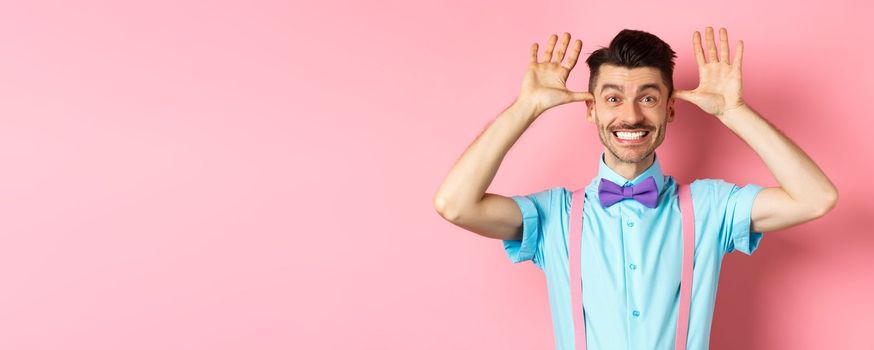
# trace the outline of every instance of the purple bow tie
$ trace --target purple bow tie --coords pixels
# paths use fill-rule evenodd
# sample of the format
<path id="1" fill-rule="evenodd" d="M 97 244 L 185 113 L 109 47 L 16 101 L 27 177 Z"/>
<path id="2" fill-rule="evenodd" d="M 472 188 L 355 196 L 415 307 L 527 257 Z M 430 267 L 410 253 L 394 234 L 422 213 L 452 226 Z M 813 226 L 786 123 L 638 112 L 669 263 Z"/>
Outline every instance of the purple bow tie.
<path id="1" fill-rule="evenodd" d="M 602 178 L 598 189 L 598 193 L 600 201 L 603 207 L 608 207 L 626 198 L 631 198 L 636 200 L 649 208 L 656 208 L 659 195 L 657 185 L 653 177 L 649 176 L 640 183 L 636 185 L 628 187 L 622 187 L 617 184 L 606 179 Z"/>

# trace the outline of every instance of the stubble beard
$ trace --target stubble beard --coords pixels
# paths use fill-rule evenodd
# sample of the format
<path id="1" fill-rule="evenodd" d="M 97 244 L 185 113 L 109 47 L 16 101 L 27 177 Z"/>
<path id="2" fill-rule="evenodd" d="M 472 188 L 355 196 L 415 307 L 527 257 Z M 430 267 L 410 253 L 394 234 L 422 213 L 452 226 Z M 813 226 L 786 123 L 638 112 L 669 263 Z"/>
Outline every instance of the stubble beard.
<path id="1" fill-rule="evenodd" d="M 627 147 L 616 144 L 613 134 L 604 127 L 599 127 L 599 136 L 602 143 L 613 156 L 617 160 L 624 163 L 640 163 L 647 159 L 664 140 L 666 128 L 665 130 L 666 122 L 659 127 L 650 130 L 650 137 L 656 137 L 655 141 L 645 146 L 648 148 L 643 152 L 636 151 L 644 145 L 633 147 Z"/>

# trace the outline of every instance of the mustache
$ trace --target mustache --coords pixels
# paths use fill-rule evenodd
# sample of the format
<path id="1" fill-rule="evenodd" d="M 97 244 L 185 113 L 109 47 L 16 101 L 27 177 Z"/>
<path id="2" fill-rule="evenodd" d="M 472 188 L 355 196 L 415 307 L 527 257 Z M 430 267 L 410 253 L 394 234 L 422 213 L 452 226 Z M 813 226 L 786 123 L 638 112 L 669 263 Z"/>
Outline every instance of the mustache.
<path id="1" fill-rule="evenodd" d="M 655 128 L 649 125 L 637 124 L 633 125 L 621 125 L 608 129 L 612 132 L 618 130 L 629 129 L 636 130 L 640 129 L 650 131 L 654 130 Z"/>

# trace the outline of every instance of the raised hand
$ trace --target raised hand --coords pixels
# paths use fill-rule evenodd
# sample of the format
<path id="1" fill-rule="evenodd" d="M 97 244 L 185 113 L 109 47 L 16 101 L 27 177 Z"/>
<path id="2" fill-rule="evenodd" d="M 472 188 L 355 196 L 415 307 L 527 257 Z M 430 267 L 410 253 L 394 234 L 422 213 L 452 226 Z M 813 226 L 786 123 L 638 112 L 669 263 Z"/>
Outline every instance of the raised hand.
<path id="1" fill-rule="evenodd" d="M 704 48 L 702 48 L 700 32 L 695 31 L 693 35 L 693 49 L 699 69 L 699 86 L 693 90 L 675 90 L 673 97 L 688 101 L 696 105 L 704 111 L 720 118 L 726 111 L 740 107 L 745 104 L 742 98 L 742 89 L 741 70 L 743 51 L 743 41 L 737 41 L 734 60 L 729 63 L 729 46 L 726 28 L 720 28 L 719 52 L 717 54 L 717 48 L 712 27 L 707 27 L 705 34 L 705 43 L 709 58 L 705 58 Z"/>
<path id="2" fill-rule="evenodd" d="M 565 57 L 570 39 L 570 33 L 564 33 L 555 53 L 553 53 L 557 39 L 555 34 L 551 35 L 541 61 L 538 57 L 538 43 L 533 43 L 531 50 L 531 60 L 523 81 L 520 94 L 517 101 L 533 106 L 541 112 L 558 105 L 572 102 L 592 100 L 594 96 L 587 92 L 580 92 L 570 91 L 565 85 L 570 72 L 576 64 L 582 45 L 579 39 L 575 40 L 574 45 Z"/>

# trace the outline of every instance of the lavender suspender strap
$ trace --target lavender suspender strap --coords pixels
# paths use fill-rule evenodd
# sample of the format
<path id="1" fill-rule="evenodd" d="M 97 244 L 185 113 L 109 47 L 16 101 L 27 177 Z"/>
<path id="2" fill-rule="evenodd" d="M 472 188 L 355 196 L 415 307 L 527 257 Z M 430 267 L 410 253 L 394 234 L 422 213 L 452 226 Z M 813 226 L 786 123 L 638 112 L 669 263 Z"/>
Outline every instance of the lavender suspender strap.
<path id="1" fill-rule="evenodd" d="M 576 348 L 585 350 L 586 346 L 581 271 L 581 255 L 580 257 L 585 186 L 573 192 L 571 204 L 571 213 L 569 233 L 570 241 L 568 249 L 569 259 L 569 277 L 571 293 L 573 324 Z M 682 221 L 683 240 L 684 244 L 682 270 L 679 312 L 675 343 L 678 350 L 685 350 L 688 331 L 694 252 L 694 215 L 691 197 L 691 192 L 688 184 L 679 184 L 680 205 Z M 682 215 L 684 212 L 692 215 Z"/>

